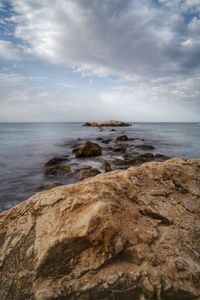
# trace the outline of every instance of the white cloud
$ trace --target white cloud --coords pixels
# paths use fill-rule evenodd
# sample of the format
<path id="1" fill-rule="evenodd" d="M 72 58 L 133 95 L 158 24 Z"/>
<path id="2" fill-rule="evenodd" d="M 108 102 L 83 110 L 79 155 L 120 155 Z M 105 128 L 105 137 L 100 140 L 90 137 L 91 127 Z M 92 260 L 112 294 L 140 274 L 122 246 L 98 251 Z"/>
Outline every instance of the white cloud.
<path id="1" fill-rule="evenodd" d="M 167 11 L 165 8 L 155 6 L 152 1 L 142 0 L 111 1 L 103 0 L 102 1 L 96 0 L 59 0 L 55 1 L 39 0 L 32 1 L 12 0 L 12 4 L 14 9 L 17 14 L 11 18 L 16 24 L 15 36 L 26 42 L 29 46 L 24 50 L 28 53 L 57 64 L 69 65 L 76 72 L 80 72 L 83 76 L 93 74 L 101 76 L 117 74 L 119 75 L 136 74 L 150 76 L 162 76 L 163 73 L 171 72 L 171 67 L 168 71 L 167 66 L 172 66 L 174 70 L 180 70 L 184 67 L 185 59 L 182 48 L 184 40 L 188 39 L 187 33 L 180 35 L 181 31 L 185 25 L 181 14 L 181 10 L 172 17 L 172 13 Z M 188 1 L 184 4 L 189 8 L 193 7 L 198 8 L 198 1 Z M 193 63 L 193 53 L 187 53 L 187 63 Z M 172 1 L 165 1 L 163 0 L 161 2 L 172 6 Z M 181 6 L 182 1 L 175 1 L 177 5 Z"/>
<path id="2" fill-rule="evenodd" d="M 6 19 L 7 23 L 11 22 L 14 30 L 14 40 L 25 46 L 15 45 L 8 41 L 0 41 L 0 56 L 8 60 L 24 60 L 25 68 L 32 64 L 26 64 L 27 57 L 33 57 L 37 65 L 41 61 L 49 62 L 72 72 L 66 72 L 66 78 L 56 78 L 60 73 L 56 67 L 55 81 L 46 77 L 45 84 L 40 84 L 45 73 L 38 74 L 37 78 L 29 74 L 27 78 L 15 73 L 8 74 L 11 69 L 4 69 L 7 74 L 0 74 L 1 102 L 20 103 L 27 104 L 30 110 L 30 115 L 39 110 L 42 116 L 42 108 L 45 118 L 56 118 L 56 116 L 72 116 L 71 119 L 86 118 L 91 114 L 95 118 L 102 116 L 112 118 L 136 119 L 152 121 L 156 117 L 158 121 L 167 118 L 171 120 L 176 114 L 181 118 L 193 118 L 200 112 L 199 101 L 200 82 L 199 78 L 200 70 L 200 18 L 198 14 L 200 0 L 132 0 L 25 0 L 10 0 L 14 14 Z M 92 92 L 87 94 L 87 90 L 79 85 L 80 78 L 76 73 L 86 78 Z M 105 76 L 110 76 L 105 87 L 103 83 Z M 76 86 L 75 80 L 68 80 L 67 75 L 72 78 L 78 78 Z M 109 89 L 111 77 L 113 81 L 113 87 Z M 96 86 L 95 80 L 99 80 Z M 35 108 L 30 109 L 31 105 Z"/>

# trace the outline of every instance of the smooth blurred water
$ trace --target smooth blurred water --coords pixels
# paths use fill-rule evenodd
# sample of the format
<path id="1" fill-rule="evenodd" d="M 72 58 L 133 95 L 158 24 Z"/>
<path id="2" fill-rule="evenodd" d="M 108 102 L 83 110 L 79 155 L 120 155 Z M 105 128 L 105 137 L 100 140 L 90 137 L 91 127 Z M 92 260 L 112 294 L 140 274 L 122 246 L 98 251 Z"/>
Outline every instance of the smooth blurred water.
<path id="1" fill-rule="evenodd" d="M 78 138 L 91 139 L 101 136 L 111 136 L 110 128 L 106 129 L 100 133 L 98 128 L 82 127 L 80 123 L 0 123 L 0 210 L 6 209 L 34 194 L 45 179 L 43 175 L 43 170 L 45 162 L 54 156 L 70 153 L 71 148 L 67 145 Z M 155 152 L 164 154 L 173 157 L 178 157 L 195 158 L 200 157 L 200 123 L 135 123 L 132 127 L 122 128 L 118 128 L 119 134 L 123 132 L 130 137 L 135 137 L 144 138 L 146 143 L 153 144 L 156 148 Z M 65 147 L 60 146 L 65 143 Z"/>

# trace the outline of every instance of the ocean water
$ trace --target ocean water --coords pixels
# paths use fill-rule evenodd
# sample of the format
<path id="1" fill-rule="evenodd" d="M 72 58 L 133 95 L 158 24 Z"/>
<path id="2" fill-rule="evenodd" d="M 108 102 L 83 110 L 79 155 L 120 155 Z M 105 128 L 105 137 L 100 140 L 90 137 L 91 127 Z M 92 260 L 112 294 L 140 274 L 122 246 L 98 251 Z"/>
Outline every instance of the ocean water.
<path id="1" fill-rule="evenodd" d="M 94 140 L 98 137 L 111 137 L 112 134 L 109 127 L 102 132 L 97 128 L 84 127 L 79 123 L 0 123 L 0 211 L 7 209 L 26 199 L 38 191 L 43 184 L 48 183 L 47 179 L 43 176 L 44 165 L 49 159 L 57 155 L 70 154 L 74 145 L 76 144 L 78 138 Z M 134 123 L 131 127 L 123 128 L 118 128 L 114 135 L 124 133 L 131 138 L 145 138 L 145 143 L 149 143 L 157 147 L 154 152 L 164 154 L 171 157 L 175 157 L 196 158 L 200 157 L 200 123 Z"/>

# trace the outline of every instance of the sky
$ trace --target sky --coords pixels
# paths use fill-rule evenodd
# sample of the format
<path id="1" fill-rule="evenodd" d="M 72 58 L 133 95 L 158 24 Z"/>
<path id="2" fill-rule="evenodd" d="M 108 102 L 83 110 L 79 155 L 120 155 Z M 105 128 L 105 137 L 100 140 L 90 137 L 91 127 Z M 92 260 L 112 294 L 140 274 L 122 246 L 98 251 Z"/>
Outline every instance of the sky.
<path id="1" fill-rule="evenodd" d="M 200 0 L 0 0 L 0 122 L 49 122 L 94 121 L 113 119 L 137 122 L 200 122 Z"/>

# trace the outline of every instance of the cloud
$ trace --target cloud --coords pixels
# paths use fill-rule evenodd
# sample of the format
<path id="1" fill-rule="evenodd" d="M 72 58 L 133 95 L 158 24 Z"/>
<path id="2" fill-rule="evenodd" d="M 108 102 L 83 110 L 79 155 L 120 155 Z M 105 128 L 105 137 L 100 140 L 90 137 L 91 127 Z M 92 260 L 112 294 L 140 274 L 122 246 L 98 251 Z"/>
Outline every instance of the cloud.
<path id="1" fill-rule="evenodd" d="M 197 28 L 200 20 L 197 15 L 188 26 L 182 15 L 182 9 L 195 10 L 199 9 L 199 0 L 181 1 L 160 0 L 161 5 L 157 6 L 153 0 L 127 0 L 123 1 L 117 0 L 84 0 L 80 0 L 34 1 L 12 0 L 11 3 L 15 12 L 11 19 L 16 24 L 15 31 L 15 36 L 30 45 L 24 50 L 28 53 L 56 64 L 63 64 L 84 75 L 95 74 L 100 76 L 136 74 L 143 76 L 152 76 L 156 77 L 165 75 L 171 72 L 188 72 L 188 66 L 195 67 L 194 61 L 200 53 L 199 44 L 195 41 L 199 40 L 199 34 Z M 192 43 L 192 47 L 188 47 L 189 34 L 191 30 L 196 32 L 196 37 Z M 166 9 L 166 5 L 178 7 L 175 13 Z"/>
<path id="2" fill-rule="evenodd" d="M 0 41 L 0 58 L 3 59 L 8 60 L 12 60 L 17 61 L 22 59 L 22 49 L 21 49 L 16 45 L 9 41 L 1 40 Z"/>
<path id="3" fill-rule="evenodd" d="M 175 120 L 175 114 L 181 120 L 195 119 L 200 111 L 199 94 L 200 88 L 200 0 L 72 0 L 7 0 L 10 4 L 10 13 L 6 16 L 5 26 L 11 25 L 8 37 L 9 41 L 0 41 L 0 56 L 7 60 L 22 60 L 28 70 L 27 58 L 34 58 L 35 68 L 41 71 L 41 66 L 49 66 L 46 62 L 51 64 L 52 71 L 55 66 L 56 74 L 46 81 L 49 83 L 39 87 L 39 83 L 29 70 L 29 78 L 22 78 L 13 73 L 2 79 L 15 86 L 15 91 L 10 92 L 9 85 L 0 86 L 5 93 L 3 99 L 8 100 L 13 103 L 20 99 L 24 103 L 42 103 L 45 116 L 54 117 L 50 110 L 54 108 L 56 116 L 64 116 L 63 108 L 67 109 L 65 113 L 78 121 L 77 115 L 87 118 L 91 113 L 93 117 L 103 116 L 130 119 L 155 120 Z M 84 80 L 88 77 L 90 84 L 89 92 L 79 83 L 80 76 Z M 59 76 L 60 65 L 66 72 L 66 78 Z M 38 73 L 38 77 L 47 75 L 43 69 L 42 74 Z M 71 85 L 70 77 L 78 80 Z M 36 108 L 40 111 L 42 105 L 34 104 Z M 107 85 L 112 79 L 112 88 Z M 87 104 L 87 112 L 82 113 Z"/>

